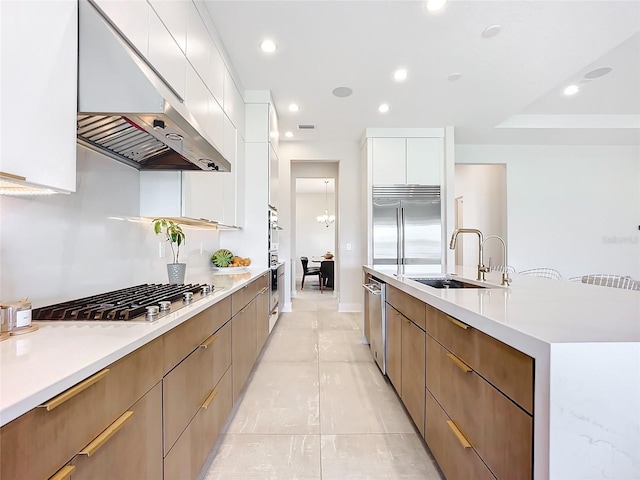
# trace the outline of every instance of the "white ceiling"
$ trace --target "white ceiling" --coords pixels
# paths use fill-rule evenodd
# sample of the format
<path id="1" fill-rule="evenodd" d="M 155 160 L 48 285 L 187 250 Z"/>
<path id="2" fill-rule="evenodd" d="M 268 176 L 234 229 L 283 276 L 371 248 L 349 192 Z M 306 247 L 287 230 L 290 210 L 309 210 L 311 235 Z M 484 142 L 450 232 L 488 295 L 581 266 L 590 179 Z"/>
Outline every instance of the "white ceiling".
<path id="1" fill-rule="evenodd" d="M 454 126 L 456 144 L 640 144 L 640 0 L 524 0 L 450 0 L 445 10 L 435 15 L 427 12 L 422 1 L 357 0 L 231 1 L 204 0 L 244 90 L 271 90 L 279 119 L 280 141 L 359 140 L 367 127 L 429 127 Z M 265 37 L 272 37 L 280 46 L 275 54 L 265 55 L 258 46 Z M 613 67 L 612 73 L 591 81 L 584 81 L 585 73 L 601 67 Z M 581 90 L 575 97 L 564 97 L 560 92 L 567 84 L 581 82 Z M 409 75 L 405 83 L 396 83 L 391 76 L 397 67 L 406 67 Z M 354 94 L 346 98 L 334 97 L 331 90 L 341 85 L 353 89 Z M 484 38 L 480 34 L 488 26 L 497 24 L 503 27 L 496 37 Z M 385 101 L 392 107 L 386 115 L 379 114 L 376 107 Z M 316 131 L 299 131 L 297 124 L 317 124 Z M 300 112 L 288 112 L 289 103 L 300 104 Z M 458 81 L 447 80 L 452 73 L 462 73 Z M 283 138 L 286 130 L 294 132 L 294 139 Z"/>

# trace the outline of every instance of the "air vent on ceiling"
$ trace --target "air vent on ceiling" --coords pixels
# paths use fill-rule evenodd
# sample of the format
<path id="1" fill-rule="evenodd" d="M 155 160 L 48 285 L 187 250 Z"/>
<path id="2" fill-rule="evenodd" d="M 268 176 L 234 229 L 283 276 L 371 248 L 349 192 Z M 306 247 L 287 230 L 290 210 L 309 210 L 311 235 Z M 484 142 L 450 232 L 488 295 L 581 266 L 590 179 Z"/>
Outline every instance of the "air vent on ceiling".
<path id="1" fill-rule="evenodd" d="M 305 129 L 312 130 L 316 128 L 316 125 L 314 124 L 299 124 L 297 128 L 301 130 Z"/>

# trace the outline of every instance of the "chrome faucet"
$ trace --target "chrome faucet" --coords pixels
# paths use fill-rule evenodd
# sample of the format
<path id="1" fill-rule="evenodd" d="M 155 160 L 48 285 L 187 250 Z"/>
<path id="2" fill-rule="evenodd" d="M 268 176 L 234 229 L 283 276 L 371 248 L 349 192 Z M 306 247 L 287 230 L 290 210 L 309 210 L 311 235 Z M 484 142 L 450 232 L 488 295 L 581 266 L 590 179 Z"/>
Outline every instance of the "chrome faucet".
<path id="1" fill-rule="evenodd" d="M 454 231 L 451 238 L 450 245 L 450 249 L 454 250 L 456 248 L 457 240 L 457 236 L 461 233 L 473 233 L 478 235 L 478 265 L 477 280 L 481 281 L 485 281 L 485 273 L 489 269 L 483 265 L 483 243 L 484 245 L 483 235 L 481 231 L 477 229 L 458 228 Z"/>
<path id="2" fill-rule="evenodd" d="M 481 243 L 484 248 L 484 243 L 488 240 L 492 238 L 496 238 L 502 243 L 503 249 L 503 257 L 504 261 L 502 275 L 502 280 L 501 284 L 506 286 L 510 285 L 511 281 L 509 277 L 508 272 L 507 249 L 505 241 L 499 236 L 495 235 L 490 235 Z"/>

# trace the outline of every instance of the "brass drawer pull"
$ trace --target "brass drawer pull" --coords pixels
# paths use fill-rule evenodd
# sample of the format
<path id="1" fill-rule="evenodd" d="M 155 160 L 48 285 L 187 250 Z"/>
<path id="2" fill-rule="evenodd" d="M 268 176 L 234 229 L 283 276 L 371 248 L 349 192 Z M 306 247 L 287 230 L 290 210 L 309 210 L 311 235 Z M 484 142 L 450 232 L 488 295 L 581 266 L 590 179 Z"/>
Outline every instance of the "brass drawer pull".
<path id="1" fill-rule="evenodd" d="M 470 327 L 469 326 L 447 315 L 446 314 L 446 319 L 450 322 L 459 327 L 465 330 L 466 330 Z"/>
<path id="2" fill-rule="evenodd" d="M 49 480 L 69 480 L 71 474 L 75 471 L 76 467 L 72 465 L 67 465 L 61 469 L 52 476 Z"/>
<path id="3" fill-rule="evenodd" d="M 133 411 L 127 411 L 108 427 L 82 450 L 78 455 L 85 455 L 89 457 L 97 451 L 130 420 L 134 413 Z"/>
<path id="4" fill-rule="evenodd" d="M 207 349 L 208 348 L 217 340 L 218 336 L 217 332 L 206 339 L 206 340 L 199 345 L 199 348 Z"/>
<path id="5" fill-rule="evenodd" d="M 449 359 L 453 361 L 456 366 L 466 373 L 468 373 L 472 371 L 472 369 L 462 361 L 454 355 L 452 353 L 448 353 L 446 354 Z"/>
<path id="6" fill-rule="evenodd" d="M 461 445 L 465 448 L 471 448 L 471 445 L 462 433 L 458 428 L 453 421 L 449 420 L 445 421 L 457 438 Z"/>
<path id="7" fill-rule="evenodd" d="M 50 400 L 38 406 L 37 408 L 44 408 L 48 411 L 50 411 L 82 392 L 105 377 L 110 371 L 109 369 L 104 369 L 62 393 Z"/>
<path id="8" fill-rule="evenodd" d="M 206 409 L 208 409 L 209 406 L 214 399 L 218 392 L 217 388 L 216 390 L 215 388 L 209 395 L 202 405 L 201 408 Z"/>
<path id="9" fill-rule="evenodd" d="M 259 294 L 263 294 L 264 293 L 268 290 L 268 286 L 266 287 L 264 287 L 259 293 Z"/>

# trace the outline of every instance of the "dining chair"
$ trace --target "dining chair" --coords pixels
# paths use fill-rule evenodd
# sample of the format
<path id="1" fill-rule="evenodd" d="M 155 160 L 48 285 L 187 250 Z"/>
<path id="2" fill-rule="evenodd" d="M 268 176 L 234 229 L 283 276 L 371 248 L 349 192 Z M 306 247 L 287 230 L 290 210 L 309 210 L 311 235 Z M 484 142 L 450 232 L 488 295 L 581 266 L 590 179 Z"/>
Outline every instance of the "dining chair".
<path id="1" fill-rule="evenodd" d="M 320 268 L 322 282 L 321 283 L 321 293 L 324 288 L 329 288 L 333 289 L 334 279 L 334 267 L 335 261 L 322 261 Z"/>
<path id="2" fill-rule="evenodd" d="M 590 274 L 579 277 L 575 277 L 575 281 L 580 281 L 581 283 L 604 286 L 623 289 L 640 291 L 640 282 L 636 281 L 629 276 L 625 276 L 613 274 Z"/>
<path id="3" fill-rule="evenodd" d="M 528 275 L 551 279 L 562 280 L 562 275 L 558 271 L 552 268 L 541 267 L 539 268 L 530 269 L 518 272 L 519 274 L 524 275 Z"/>
<path id="4" fill-rule="evenodd" d="M 303 269 L 303 273 L 301 285 L 302 290 L 304 286 L 305 276 L 318 276 L 319 284 L 322 290 L 322 275 L 319 267 L 308 267 L 308 257 L 303 256 L 300 257 Z"/>

